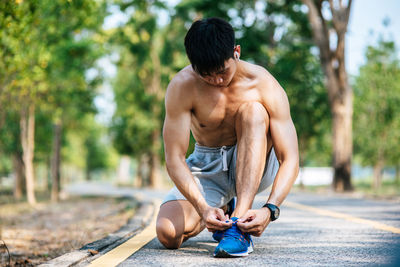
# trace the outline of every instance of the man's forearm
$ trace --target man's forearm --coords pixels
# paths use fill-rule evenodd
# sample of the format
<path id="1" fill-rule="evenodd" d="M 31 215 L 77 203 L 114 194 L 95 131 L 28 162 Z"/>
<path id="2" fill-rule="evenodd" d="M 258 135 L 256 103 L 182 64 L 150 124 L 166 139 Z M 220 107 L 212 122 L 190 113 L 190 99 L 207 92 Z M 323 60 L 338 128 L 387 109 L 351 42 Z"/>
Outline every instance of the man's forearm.
<path id="1" fill-rule="evenodd" d="M 297 160 L 285 160 L 281 165 L 278 171 L 275 179 L 273 185 L 270 195 L 267 202 L 280 206 L 290 191 L 291 188 L 294 183 L 296 178 L 298 174 L 299 166 Z"/>
<path id="2" fill-rule="evenodd" d="M 193 176 L 184 160 L 176 159 L 172 160 L 166 163 L 168 173 L 171 178 L 179 190 L 194 207 L 196 209 L 200 216 L 202 216 L 202 212 L 208 207 L 208 205 L 200 191 L 195 181 Z"/>

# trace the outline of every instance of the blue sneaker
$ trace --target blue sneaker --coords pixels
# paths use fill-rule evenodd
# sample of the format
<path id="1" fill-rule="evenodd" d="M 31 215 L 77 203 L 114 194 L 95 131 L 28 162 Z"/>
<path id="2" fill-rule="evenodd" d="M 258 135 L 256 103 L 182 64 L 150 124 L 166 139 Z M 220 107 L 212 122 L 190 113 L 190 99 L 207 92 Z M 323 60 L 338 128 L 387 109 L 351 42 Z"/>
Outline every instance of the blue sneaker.
<path id="1" fill-rule="evenodd" d="M 233 222 L 232 227 L 224 231 L 223 236 L 219 244 L 216 248 L 214 252 L 214 257 L 239 257 L 248 256 L 249 253 L 253 252 L 253 243 L 251 238 L 249 234 L 242 232 L 237 226 L 237 217 L 230 218 Z"/>
<path id="2" fill-rule="evenodd" d="M 214 232 L 212 236 L 215 241 L 220 242 L 223 236 L 224 232 L 225 231 L 222 231 L 218 230 Z"/>
<path id="3" fill-rule="evenodd" d="M 228 203 L 227 205 L 227 209 L 226 214 L 228 214 L 230 218 L 235 208 L 236 204 L 236 198 L 232 198 Z M 220 242 L 223 236 L 224 231 L 219 231 L 214 232 L 212 236 L 215 241 Z"/>

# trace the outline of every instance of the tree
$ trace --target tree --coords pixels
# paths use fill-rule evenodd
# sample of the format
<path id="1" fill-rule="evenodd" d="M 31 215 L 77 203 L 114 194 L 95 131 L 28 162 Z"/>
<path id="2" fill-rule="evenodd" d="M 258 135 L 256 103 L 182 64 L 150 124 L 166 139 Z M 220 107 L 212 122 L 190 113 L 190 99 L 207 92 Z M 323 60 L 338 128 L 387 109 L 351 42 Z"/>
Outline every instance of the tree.
<path id="1" fill-rule="evenodd" d="M 349 84 L 345 64 L 345 36 L 349 19 L 352 0 L 348 1 L 347 6 L 343 5 L 343 0 L 336 1 L 332 0 L 327 1 L 323 0 L 302 0 L 304 4 L 308 7 L 308 16 L 313 35 L 313 39 L 319 50 L 320 61 L 326 78 L 326 84 L 332 116 L 333 144 L 333 157 L 334 177 L 333 186 L 336 191 L 347 191 L 353 189 L 351 182 L 352 135 L 353 95 L 352 87 Z M 332 18 L 327 18 L 323 15 L 329 12 Z M 335 42 L 333 50 L 330 46 Z"/>
<path id="2" fill-rule="evenodd" d="M 0 127 L 0 154 L 11 155 L 12 163 L 11 161 L 12 170 L 15 174 L 14 179 L 14 198 L 17 200 L 21 200 L 25 192 L 25 185 L 24 166 L 22 158 L 22 150 L 19 137 L 20 136 L 19 117 L 16 112 L 9 111 L 4 113 L 4 122 L 2 123 L 2 127 Z"/>
<path id="3" fill-rule="evenodd" d="M 94 93 L 89 83 L 85 81 L 85 72 L 94 62 L 99 55 L 93 57 L 93 51 L 100 51 L 85 36 L 91 36 L 89 30 L 94 30 L 101 26 L 105 11 L 103 2 L 86 0 L 78 1 L 59 0 L 55 1 L 34 1 L 3 1 L 0 5 L 1 14 L 0 19 L 1 32 L 0 39 L 0 90 L 1 118 L 5 118 L 3 110 L 13 111 L 20 114 L 20 140 L 22 151 L 27 188 L 28 202 L 32 204 L 36 202 L 34 191 L 35 187 L 34 167 L 35 135 L 35 118 L 37 114 L 46 111 L 52 114 L 51 119 L 55 122 L 52 171 L 54 179 L 53 192 L 58 193 L 58 188 L 60 157 L 60 142 L 62 133 L 61 120 L 66 117 L 73 120 L 72 115 L 77 110 L 84 112 L 91 108 Z M 57 200 L 57 194 L 53 194 L 53 198 Z"/>
<path id="4" fill-rule="evenodd" d="M 40 1 L 26 1 L 22 2 L 12 1 L 3 1 L 0 5 L 1 15 L 0 22 L 1 28 L 0 45 L 1 49 L 0 58 L 0 67 L 1 71 L 0 82 L 0 102 L 2 106 L 2 110 L 14 111 L 20 113 L 20 138 L 26 183 L 27 196 L 29 204 L 35 204 L 36 200 L 34 192 L 35 182 L 33 161 L 34 157 L 34 145 L 35 115 L 36 103 L 40 94 L 46 91 L 46 85 L 44 82 L 45 72 L 44 70 L 47 65 L 49 54 L 40 38 L 40 31 L 38 25 L 40 21 Z"/>
<path id="5" fill-rule="evenodd" d="M 101 81 L 101 77 L 96 77 L 90 81 L 86 79 L 85 74 L 88 69 L 94 67 L 96 60 L 102 56 L 104 51 L 94 38 L 101 33 L 101 27 L 105 14 L 105 3 L 90 1 L 77 1 L 67 4 L 63 1 L 51 1 L 43 8 L 42 15 L 47 18 L 45 25 L 59 25 L 56 29 L 45 31 L 48 48 L 52 55 L 46 69 L 46 76 L 50 87 L 47 97 L 46 109 L 51 112 L 52 130 L 53 134 L 51 164 L 52 189 L 51 197 L 53 201 L 57 201 L 60 188 L 61 140 L 64 132 L 78 123 L 85 113 L 95 113 L 93 103 L 96 87 Z"/>
<path id="6" fill-rule="evenodd" d="M 102 136 L 103 130 L 100 126 L 95 123 L 93 117 L 89 116 L 85 131 L 89 132 L 88 133 L 84 142 L 86 150 L 86 180 L 92 180 L 92 173 L 95 171 L 103 170 L 107 168 L 109 164 L 109 155 L 106 146 L 102 140 Z"/>
<path id="7" fill-rule="evenodd" d="M 383 168 L 387 165 L 399 166 L 400 150 L 399 142 L 400 138 L 400 61 L 397 55 L 394 42 L 381 39 L 376 47 L 368 46 L 366 53 L 367 62 L 360 68 L 360 72 L 354 85 L 356 98 L 354 103 L 355 117 L 354 129 L 355 133 L 355 152 L 361 159 L 364 165 L 374 165 L 374 176 L 373 187 L 376 191 L 381 185 Z"/>
<path id="8" fill-rule="evenodd" d="M 153 11 L 154 7 L 163 8 L 163 4 L 158 1 L 142 1 L 135 0 L 127 2 L 120 3 L 121 10 L 125 10 L 129 7 L 135 8 L 128 22 L 117 30 L 114 36 L 114 44 L 120 48 L 120 60 L 118 64 L 118 74 L 114 84 L 115 98 L 117 105 L 117 109 L 114 116 L 112 129 L 115 147 L 121 154 L 134 156 L 140 161 L 139 168 L 145 168 L 145 161 L 149 163 L 149 186 L 154 187 L 159 185 L 161 176 L 159 172 L 160 168 L 161 135 L 162 119 L 162 103 L 164 92 L 161 87 L 161 65 L 159 57 L 160 41 L 158 36 L 157 19 L 157 14 Z M 137 173 L 143 173 L 140 169 Z"/>

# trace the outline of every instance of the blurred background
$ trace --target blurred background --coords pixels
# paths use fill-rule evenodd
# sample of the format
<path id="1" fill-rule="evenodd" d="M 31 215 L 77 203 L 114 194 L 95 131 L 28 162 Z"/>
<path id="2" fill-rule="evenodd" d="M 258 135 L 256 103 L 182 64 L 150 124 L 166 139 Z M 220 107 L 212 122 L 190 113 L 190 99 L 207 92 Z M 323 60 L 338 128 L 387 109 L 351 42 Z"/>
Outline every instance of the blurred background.
<path id="1" fill-rule="evenodd" d="M 116 0 L 9 0 L 0 2 L 0 239 L 6 240 L 14 258 L 26 255 L 17 265 L 29 265 L 31 259 L 39 256 L 41 261 L 57 256 L 116 230 L 131 216 L 132 201 L 93 199 L 66 200 L 64 189 L 72 184 L 86 185 L 96 183 L 138 189 L 167 189 L 173 186 L 165 170 L 162 136 L 165 90 L 172 77 L 189 63 L 184 50 L 183 39 L 193 21 L 206 17 L 218 16 L 230 22 L 235 30 L 237 42 L 242 48 L 241 59 L 263 66 L 279 81 L 289 97 L 292 118 L 296 127 L 299 141 L 301 170 L 294 190 L 353 192 L 366 196 L 400 199 L 400 56 L 398 48 L 400 41 L 400 2 L 395 0 L 332 1 L 320 0 Z M 193 150 L 194 142 L 192 137 L 188 154 Z M 92 236 L 99 228 L 105 231 Z M 55 253 L 55 243 L 61 243 Z"/>
<path id="2" fill-rule="evenodd" d="M 163 188 L 172 186 L 164 167 L 163 146 L 161 134 L 164 116 L 164 95 L 168 83 L 177 72 L 188 64 L 183 45 L 183 37 L 193 21 L 204 17 L 219 16 L 230 22 L 235 29 L 237 42 L 242 48 L 241 59 L 263 66 L 273 74 L 287 92 L 291 107 L 291 112 L 299 138 L 301 172 L 297 181 L 298 186 L 328 186 L 337 191 L 362 190 L 375 194 L 396 195 L 400 194 L 400 77 L 399 54 L 396 45 L 400 43 L 400 23 L 397 14 L 400 10 L 399 1 L 339 1 L 279 0 L 217 1 L 159 0 L 13 0 L 0 2 L 0 183 L 2 196 L 11 195 L 14 200 L 36 203 L 38 194 L 56 202 L 64 185 L 80 181 L 108 181 L 114 184 L 141 187 Z M 193 138 L 188 153 L 193 149 Z"/>

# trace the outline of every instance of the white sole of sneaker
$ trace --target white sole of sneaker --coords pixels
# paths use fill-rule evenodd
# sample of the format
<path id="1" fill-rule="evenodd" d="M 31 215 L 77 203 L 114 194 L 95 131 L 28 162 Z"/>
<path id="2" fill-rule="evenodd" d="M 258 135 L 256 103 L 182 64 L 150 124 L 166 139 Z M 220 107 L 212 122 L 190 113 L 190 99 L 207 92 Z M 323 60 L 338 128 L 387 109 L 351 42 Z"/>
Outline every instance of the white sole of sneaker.
<path id="1" fill-rule="evenodd" d="M 234 253 L 229 253 L 224 250 L 220 250 L 216 253 L 214 253 L 214 257 L 224 258 L 235 257 L 244 257 L 249 255 L 249 253 L 252 253 L 254 249 L 253 248 L 251 245 L 246 252 Z"/>

